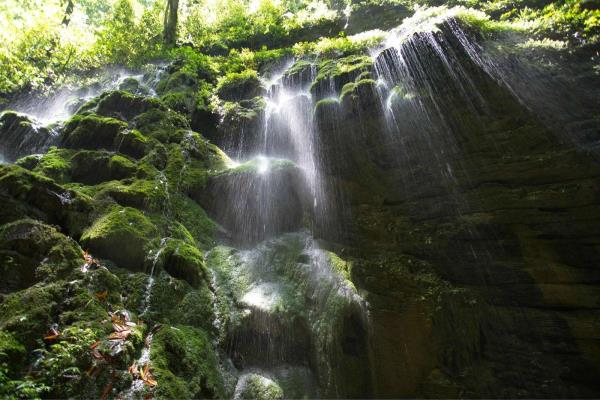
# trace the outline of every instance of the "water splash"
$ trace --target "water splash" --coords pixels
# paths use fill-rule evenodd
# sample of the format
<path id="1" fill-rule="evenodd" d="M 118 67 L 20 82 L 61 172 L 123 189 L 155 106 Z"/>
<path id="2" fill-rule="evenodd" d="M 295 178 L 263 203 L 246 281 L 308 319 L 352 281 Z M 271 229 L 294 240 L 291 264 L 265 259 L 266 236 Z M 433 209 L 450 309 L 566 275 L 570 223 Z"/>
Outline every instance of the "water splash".
<path id="1" fill-rule="evenodd" d="M 160 242 L 160 246 L 154 253 L 150 255 L 151 259 L 151 266 L 150 271 L 145 289 L 145 292 L 141 306 L 141 310 L 140 317 L 145 316 L 148 312 L 151 306 L 152 289 L 154 285 L 155 279 L 154 274 L 156 266 L 158 262 L 163 251 L 165 250 L 168 238 L 162 238 Z"/>
<path id="2" fill-rule="evenodd" d="M 225 258 L 226 249 L 217 249 L 206 258 L 214 273 L 214 284 L 217 289 L 219 301 L 229 304 L 228 322 L 222 321 L 220 326 L 226 325 L 230 333 L 227 348 L 237 364 L 244 369 L 259 368 L 263 371 L 272 371 L 283 364 L 309 365 L 317 376 L 323 390 L 328 395 L 343 395 L 344 391 L 340 381 L 342 364 L 352 364 L 342 348 L 346 339 L 357 334 L 356 341 L 366 354 L 366 333 L 368 321 L 366 305 L 350 281 L 335 267 L 330 253 L 319 248 L 308 231 L 284 235 L 261 243 L 253 249 L 231 254 Z M 225 265 L 214 262 L 226 258 Z"/>
<path id="3" fill-rule="evenodd" d="M 144 73 L 123 69 L 110 69 L 99 71 L 95 78 L 91 79 L 89 84 L 80 86 L 66 86 L 47 96 L 29 96 L 17 98 L 5 108 L 10 109 L 29 116 L 45 126 L 62 122 L 72 116 L 83 104 L 107 91 L 120 89 L 127 80 L 135 80 L 143 90 L 152 96 L 156 96 L 155 88 L 158 82 L 165 72 L 165 67 L 161 65 L 150 65 L 145 67 L 148 71 Z"/>

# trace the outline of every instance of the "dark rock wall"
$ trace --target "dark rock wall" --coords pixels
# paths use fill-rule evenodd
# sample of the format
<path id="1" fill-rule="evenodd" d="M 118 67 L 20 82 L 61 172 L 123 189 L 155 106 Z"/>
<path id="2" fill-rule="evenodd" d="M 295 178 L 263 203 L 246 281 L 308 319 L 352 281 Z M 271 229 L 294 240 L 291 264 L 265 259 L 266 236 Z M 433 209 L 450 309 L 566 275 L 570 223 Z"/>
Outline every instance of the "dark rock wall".
<path id="1" fill-rule="evenodd" d="M 435 96 L 420 92 L 422 109 L 401 105 L 394 109 L 394 128 L 386 130 L 386 118 L 375 89 L 365 90 L 338 103 L 320 105 L 316 112 L 330 180 L 335 182 L 351 210 L 343 223 L 345 234 L 332 240 L 347 243 L 358 260 L 352 276 L 366 293 L 371 307 L 375 397 L 420 396 L 449 397 L 453 396 L 516 397 L 594 396 L 598 391 L 597 378 L 600 366 L 598 263 L 600 255 L 600 184 L 600 167 L 595 160 L 594 148 L 570 141 L 577 114 L 543 119 L 506 87 L 459 53 L 457 59 L 477 93 L 459 94 L 450 77 L 441 72 L 427 82 Z M 399 255 L 411 256 L 430 264 L 436 274 L 455 288 L 428 300 L 418 301 L 428 290 L 418 283 L 420 274 L 412 271 L 394 285 L 385 278 L 393 266 L 408 264 Z M 555 97 L 541 101 L 557 104 L 570 101 L 557 86 L 544 89 Z M 580 129 L 589 129 L 584 119 Z M 570 120 L 568 130 L 561 121 Z M 562 107 L 567 113 L 572 105 Z"/>

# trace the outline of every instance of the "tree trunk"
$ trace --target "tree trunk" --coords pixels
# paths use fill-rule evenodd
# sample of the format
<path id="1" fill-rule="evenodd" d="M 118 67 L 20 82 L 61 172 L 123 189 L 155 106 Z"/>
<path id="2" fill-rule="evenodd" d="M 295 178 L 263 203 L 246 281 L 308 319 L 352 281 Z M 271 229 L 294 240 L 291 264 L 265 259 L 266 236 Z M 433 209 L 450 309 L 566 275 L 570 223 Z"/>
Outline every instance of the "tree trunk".
<path id="1" fill-rule="evenodd" d="M 174 47 L 176 43 L 177 37 L 178 10 L 179 0 L 167 0 L 164 18 L 164 32 L 163 36 L 164 42 L 167 47 Z"/>
<path id="2" fill-rule="evenodd" d="M 74 5 L 73 0 L 66 0 L 66 5 L 65 14 L 61 23 L 66 26 L 68 26 L 74 9 Z"/>

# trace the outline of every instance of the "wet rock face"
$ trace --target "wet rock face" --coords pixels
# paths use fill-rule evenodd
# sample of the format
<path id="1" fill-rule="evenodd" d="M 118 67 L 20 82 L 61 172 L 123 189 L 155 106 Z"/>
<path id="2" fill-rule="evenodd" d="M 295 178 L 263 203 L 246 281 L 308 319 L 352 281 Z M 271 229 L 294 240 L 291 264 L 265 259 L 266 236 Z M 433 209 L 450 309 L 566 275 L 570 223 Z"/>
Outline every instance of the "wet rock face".
<path id="1" fill-rule="evenodd" d="M 380 100 L 376 91 L 360 93 L 346 101 L 318 105 L 316 117 L 328 161 L 327 171 L 353 205 L 344 239 L 360 248 L 376 248 L 411 254 L 431 263 L 434 272 L 454 285 L 470 287 L 479 311 L 471 311 L 471 300 L 447 303 L 439 315 L 430 303 L 414 304 L 410 298 L 395 300 L 395 289 L 413 287 L 409 282 L 384 280 L 387 269 L 364 269 L 358 284 L 366 290 L 373 320 L 373 352 L 379 360 L 374 382 L 376 396 L 433 391 L 444 398 L 460 392 L 478 396 L 588 396 L 599 390 L 591 372 L 600 369 L 600 353 L 594 343 L 598 337 L 585 328 L 595 318 L 599 291 L 591 284 L 599 281 L 595 266 L 600 256 L 597 243 L 600 209 L 597 204 L 600 170 L 594 157 L 595 145 L 579 148 L 564 136 L 565 125 L 555 122 L 550 129 L 503 85 L 498 83 L 461 49 L 455 37 L 417 36 L 405 45 L 382 53 L 377 62 L 396 74 L 385 76 L 397 87 Z M 445 55 L 454 53 L 453 69 L 461 75 L 452 77 L 429 41 L 443 42 Z M 387 108 L 371 114 L 361 113 L 361 103 L 385 104 Z M 560 81 L 553 86 L 553 102 L 568 101 L 562 94 Z M 453 332 L 463 332 L 453 345 L 446 340 Z M 413 352 L 408 358 L 395 349 L 405 346 Z M 399 374 L 390 371 L 408 369 L 415 375 Z M 389 304 L 402 304 L 404 308 L 391 310 Z M 404 332 L 394 339 L 389 332 Z M 490 374 L 473 373 L 473 368 Z M 449 35 L 444 28 L 438 35 Z M 390 266 L 391 258 L 381 262 Z"/>
<path id="2" fill-rule="evenodd" d="M 0 146 L 2 150 L 1 156 L 7 161 L 13 162 L 19 158 L 27 155 L 39 153 L 46 151 L 50 146 L 58 141 L 58 133 L 44 127 L 38 126 L 26 116 L 10 111 L 2 113 L 0 117 Z"/>
<path id="3" fill-rule="evenodd" d="M 306 233 L 284 234 L 261 243 L 251 250 L 241 251 L 219 246 L 207 254 L 207 264 L 215 273 L 214 285 L 220 325 L 223 330 L 225 347 L 236 367 L 245 372 L 268 371 L 268 376 L 282 387 L 285 397 L 314 397 L 316 392 L 323 397 L 366 397 L 371 389 L 368 355 L 369 345 L 366 319 L 360 298 L 351 282 L 343 277 L 347 275 L 346 262 L 331 253 L 317 248 Z"/>
<path id="4" fill-rule="evenodd" d="M 5 205 L 0 212 L 0 222 L 6 223 L 29 217 L 37 219 L 49 224 L 59 225 L 64 231 L 73 236 L 77 237 L 87 223 L 92 208 L 90 199 L 75 191 L 60 186 L 50 179 L 30 172 L 18 166 L 2 165 L 0 169 L 0 197 Z"/>
<path id="5" fill-rule="evenodd" d="M 0 231 L 0 272 L 3 277 L 0 287 L 0 292 L 7 293 L 27 288 L 40 281 L 48 281 L 65 276 L 82 265 L 81 250 L 76 242 L 59 233 L 55 228 L 30 219 L 26 219 L 3 225 Z"/>
<path id="6" fill-rule="evenodd" d="M 286 160 L 275 160 L 264 158 L 259 158 L 209 178 L 205 189 L 197 194 L 197 201 L 206 208 L 211 216 L 226 228 L 234 241 L 244 243 L 252 243 L 277 234 L 296 230 L 301 227 L 304 207 L 302 199 L 302 178 L 298 169 L 294 164 Z"/>

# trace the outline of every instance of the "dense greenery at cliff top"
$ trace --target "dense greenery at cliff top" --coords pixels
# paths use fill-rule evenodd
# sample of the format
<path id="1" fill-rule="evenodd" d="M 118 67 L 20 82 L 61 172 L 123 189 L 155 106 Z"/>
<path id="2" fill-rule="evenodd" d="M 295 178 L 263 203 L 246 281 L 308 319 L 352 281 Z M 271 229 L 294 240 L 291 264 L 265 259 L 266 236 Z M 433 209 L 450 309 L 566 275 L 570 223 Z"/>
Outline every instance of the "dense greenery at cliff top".
<path id="1" fill-rule="evenodd" d="M 347 18 L 367 7 L 404 7 L 409 10 L 425 6 L 437 6 L 443 3 L 435 0 L 189 0 L 179 2 L 178 43 L 175 49 L 163 44 L 163 22 L 166 0 L 60 0 L 23 2 L 9 0 L 0 4 L 0 39 L 3 44 L 0 48 L 0 95 L 25 90 L 42 90 L 65 81 L 74 72 L 92 71 L 105 65 L 139 66 L 150 61 L 194 58 L 223 72 L 240 72 L 247 68 L 256 68 L 256 63 L 288 53 L 303 54 L 336 50 L 351 51 L 374 42 L 380 34 L 349 40 L 345 31 Z M 482 10 L 494 20 L 503 21 L 516 29 L 523 29 L 540 37 L 560 41 L 572 47 L 593 45 L 600 39 L 600 11 L 594 0 L 489 0 L 454 0 L 443 4 L 450 6 L 458 5 Z"/>

